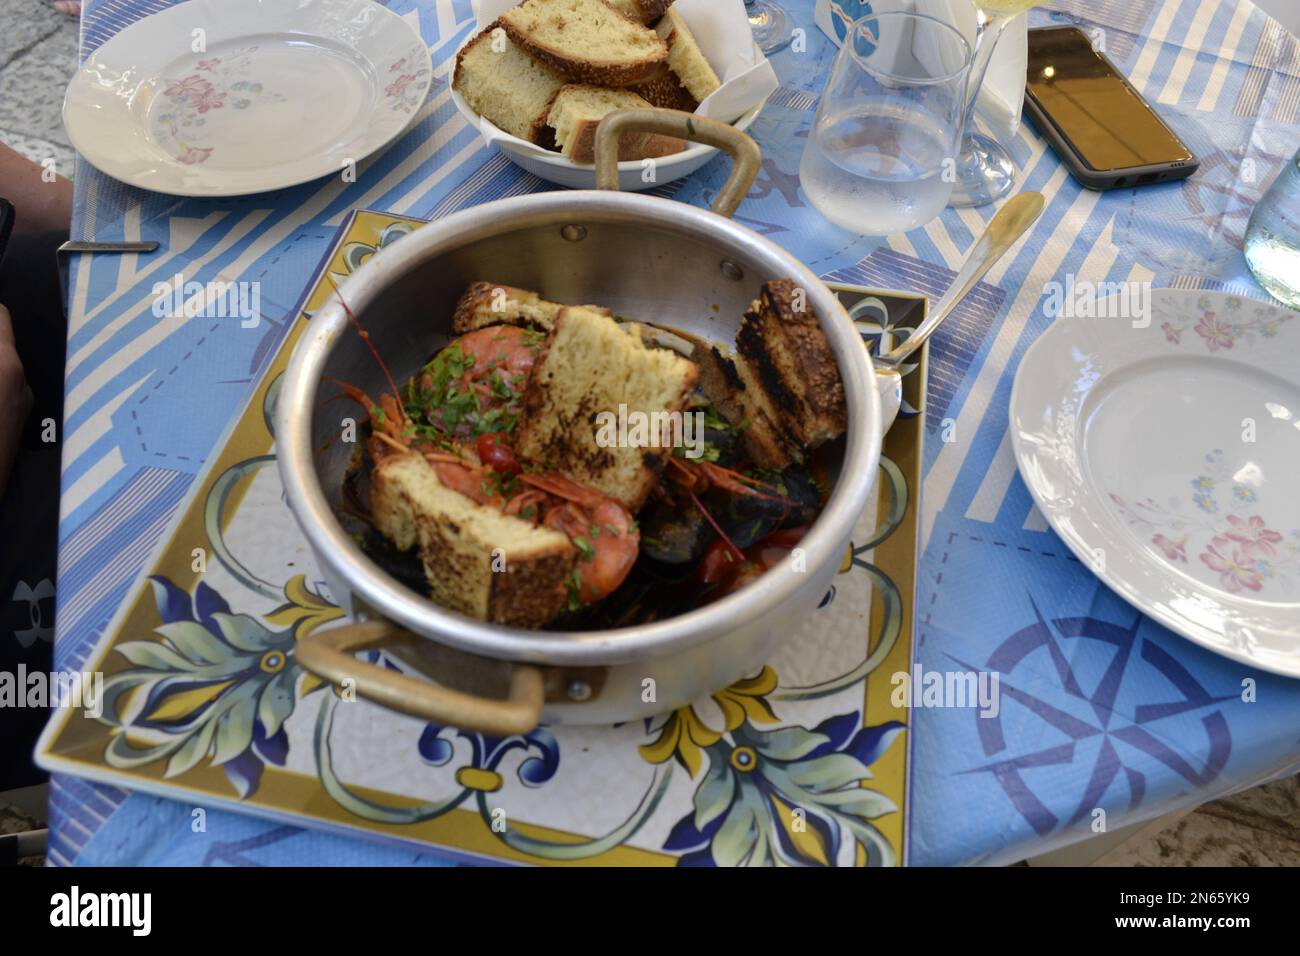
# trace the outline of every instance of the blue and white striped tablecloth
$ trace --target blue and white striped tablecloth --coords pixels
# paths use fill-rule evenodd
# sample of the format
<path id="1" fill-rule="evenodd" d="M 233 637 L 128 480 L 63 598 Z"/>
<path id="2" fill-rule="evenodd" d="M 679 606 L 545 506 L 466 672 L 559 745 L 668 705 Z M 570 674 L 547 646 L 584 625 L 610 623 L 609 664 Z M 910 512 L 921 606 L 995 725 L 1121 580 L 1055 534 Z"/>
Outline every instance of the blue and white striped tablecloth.
<path id="1" fill-rule="evenodd" d="M 1057 0 L 1031 15 L 1033 24 L 1072 23 L 1103 30 L 1108 53 L 1202 158 L 1201 170 L 1185 183 L 1100 194 L 1080 189 L 1034 130 L 1023 126 L 1011 146 L 1025 187 L 1045 193 L 1048 209 L 1018 253 L 995 267 L 973 308 L 933 342 L 917 638 L 921 665 L 941 669 L 954 659 L 978 667 L 1019 654 L 1004 679 L 1020 696 L 998 724 L 992 749 L 966 711 L 916 712 L 910 830 L 913 863 L 999 862 L 1022 858 L 1081 837 L 1081 808 L 1106 807 L 1111 827 L 1152 817 L 1300 767 L 1300 683 L 1258 674 L 1257 703 L 1238 706 L 1243 668 L 1204 652 L 1144 619 L 1093 579 L 1044 525 L 1016 471 L 1006 428 L 1012 376 L 1025 349 L 1051 322 L 1043 307 L 1044 285 L 1052 280 L 1125 281 L 1262 295 L 1245 271 L 1239 246 L 1250 208 L 1300 142 L 1300 45 L 1246 0 Z M 474 25 L 470 0 L 393 0 L 388 6 L 418 25 L 436 63 L 434 86 L 414 128 L 386 153 L 362 165 L 355 184 L 335 178 L 242 200 L 186 201 L 132 189 L 78 165 L 74 234 L 93 239 L 157 239 L 162 249 L 151 257 L 86 258 L 72 271 L 56 655 L 60 669 L 80 666 L 285 330 L 285 320 L 345 214 L 361 206 L 429 218 L 491 199 L 549 188 L 486 150 L 449 101 L 450 56 Z M 879 243 L 835 229 L 805 204 L 797 185 L 799 157 L 834 47 L 812 26 L 813 0 L 782 0 L 809 34 L 807 49 L 781 52 L 774 60 L 782 85 L 753 131 L 765 151 L 762 175 L 737 216 L 821 271 L 885 286 L 939 293 L 992 210 L 950 210 L 922 229 Z M 433 857 L 213 812 L 205 835 L 189 831 L 189 807 L 59 776 L 52 783 L 50 862 L 149 864 L 437 863 Z M 251 335 L 234 321 L 153 317 L 151 286 L 183 271 L 187 280 L 260 281 L 264 325 Z M 82 56 L 127 24 L 169 4 L 164 0 L 98 0 L 83 15 Z M 704 205 L 727 172 L 720 160 L 665 194 Z"/>

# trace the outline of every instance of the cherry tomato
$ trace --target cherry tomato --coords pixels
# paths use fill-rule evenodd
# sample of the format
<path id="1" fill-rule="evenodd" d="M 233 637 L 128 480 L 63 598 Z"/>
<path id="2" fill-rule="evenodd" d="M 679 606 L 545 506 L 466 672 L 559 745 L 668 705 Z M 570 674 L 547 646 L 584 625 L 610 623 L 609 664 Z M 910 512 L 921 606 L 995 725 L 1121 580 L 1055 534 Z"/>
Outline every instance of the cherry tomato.
<path id="1" fill-rule="evenodd" d="M 481 463 L 502 475 L 513 477 L 521 473 L 522 469 L 513 452 L 504 442 L 509 437 L 504 433 L 495 432 L 481 434 L 477 440 L 477 450 Z"/>
<path id="2" fill-rule="evenodd" d="M 717 538 L 709 545 L 694 574 L 694 581 L 704 585 L 712 585 L 722 581 L 735 571 L 738 562 L 730 547 L 721 538 Z"/>

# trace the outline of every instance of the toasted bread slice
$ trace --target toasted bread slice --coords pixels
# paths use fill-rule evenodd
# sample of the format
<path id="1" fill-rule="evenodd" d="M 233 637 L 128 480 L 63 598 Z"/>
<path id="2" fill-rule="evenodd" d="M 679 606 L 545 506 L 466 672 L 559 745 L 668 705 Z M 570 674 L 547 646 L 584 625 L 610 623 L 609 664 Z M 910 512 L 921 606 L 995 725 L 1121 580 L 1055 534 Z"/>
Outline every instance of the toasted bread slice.
<path id="1" fill-rule="evenodd" d="M 462 95 L 471 108 L 504 131 L 521 139 L 541 144 L 549 130 L 545 122 L 548 107 L 554 96 L 566 82 L 566 78 L 550 66 L 531 57 L 511 41 L 497 21 L 486 28 L 458 53 L 452 87 Z"/>
<path id="2" fill-rule="evenodd" d="M 668 9 L 675 0 L 605 0 L 609 5 L 630 18 L 647 26 L 653 25 Z"/>
<path id="3" fill-rule="evenodd" d="M 662 434 L 637 442 L 630 428 L 626 444 L 611 439 L 606 413 L 629 422 L 664 422 L 663 413 L 683 412 L 698 379 L 696 364 L 667 349 L 647 348 L 635 329 L 625 329 L 606 315 L 580 306 L 562 309 L 554 331 L 536 361 L 525 393 L 514 450 L 522 460 L 558 471 L 611 497 L 635 513 L 652 490 L 670 446 L 654 447 Z"/>
<path id="4" fill-rule="evenodd" d="M 679 110 L 690 113 L 696 112 L 700 104 L 681 83 L 676 74 L 665 65 L 656 76 L 628 89 L 642 97 L 654 107 Z"/>
<path id="5" fill-rule="evenodd" d="M 458 302 L 453 317 L 453 329 L 456 334 L 465 334 L 479 329 L 496 325 L 530 326 L 549 333 L 554 329 L 555 322 L 565 305 L 545 300 L 537 292 L 479 280 L 471 284 Z M 611 310 L 596 306 L 585 306 L 585 308 L 613 318 Z"/>
<path id="6" fill-rule="evenodd" d="M 667 64 L 693 98 L 701 102 L 721 86 L 721 81 L 700 48 L 684 19 L 675 9 L 669 9 L 657 25 L 656 31 L 668 44 Z"/>
<path id="7" fill-rule="evenodd" d="M 737 337 L 740 373 L 748 389 L 757 385 L 776 412 L 768 417 L 782 424 L 802 449 L 811 449 L 843 434 L 847 427 L 847 409 L 843 385 L 833 351 L 815 316 L 806 306 L 806 295 L 792 280 L 782 279 L 764 284 L 759 298 L 747 312 Z"/>
<path id="8" fill-rule="evenodd" d="M 548 125 L 554 130 L 555 142 L 565 156 L 574 162 L 587 164 L 595 162 L 595 144 L 597 130 L 602 119 L 611 112 L 622 109 L 650 108 L 651 104 L 640 96 L 629 91 L 574 84 L 563 87 L 556 95 L 547 119 Z M 629 132 L 620 137 L 618 155 L 620 161 L 662 157 L 682 151 L 686 143 L 680 138 L 645 132 Z"/>
<path id="9" fill-rule="evenodd" d="M 602 0 L 526 0 L 508 11 L 498 20 L 514 42 L 531 55 L 580 82 L 603 86 L 622 87 L 648 79 L 667 58 L 669 46 L 654 31 L 629 18 Z"/>
<path id="10" fill-rule="evenodd" d="M 371 513 L 377 527 L 400 551 L 418 547 L 432 599 L 440 605 L 480 620 L 516 627 L 539 628 L 551 622 L 568 605 L 568 585 L 578 554 L 566 535 L 502 513 L 489 506 L 479 504 L 442 484 L 428 462 L 417 453 L 388 456 L 376 464 L 372 472 Z"/>
<path id="11" fill-rule="evenodd" d="M 478 280 L 469 286 L 457 304 L 453 317 L 453 331 L 461 335 L 486 327 L 503 324 L 521 326 L 530 325 L 547 332 L 551 332 L 562 305 L 542 299 L 536 292 Z"/>
<path id="12" fill-rule="evenodd" d="M 759 467 L 779 471 L 803 459 L 799 449 L 788 442 L 769 416 L 772 407 L 764 401 L 761 392 L 753 393 L 747 387 L 735 362 L 714 346 L 707 349 L 697 347 L 692 357 L 700 369 L 699 386 L 722 417 L 739 430 L 749 458 Z M 755 401 L 749 398 L 756 394 Z"/>

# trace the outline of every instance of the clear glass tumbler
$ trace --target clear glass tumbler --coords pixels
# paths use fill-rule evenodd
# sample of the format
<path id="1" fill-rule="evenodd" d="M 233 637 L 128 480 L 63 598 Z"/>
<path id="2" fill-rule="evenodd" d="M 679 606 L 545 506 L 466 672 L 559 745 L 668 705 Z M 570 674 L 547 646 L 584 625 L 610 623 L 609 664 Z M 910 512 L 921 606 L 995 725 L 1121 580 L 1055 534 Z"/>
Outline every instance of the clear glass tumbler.
<path id="1" fill-rule="evenodd" d="M 1300 151 L 1286 164 L 1270 188 L 1253 210 L 1245 235 L 1244 250 L 1247 265 L 1261 286 L 1272 296 L 1292 308 L 1300 309 Z"/>
<path id="2" fill-rule="evenodd" d="M 959 31 L 941 20 L 910 12 L 871 13 L 851 26 L 831 70 L 801 162 L 800 179 L 804 192 L 817 210 L 843 228 L 865 235 L 884 235 L 913 229 L 931 220 L 947 205 L 955 182 L 955 165 L 962 129 L 965 84 L 971 61 L 971 50 Z"/>

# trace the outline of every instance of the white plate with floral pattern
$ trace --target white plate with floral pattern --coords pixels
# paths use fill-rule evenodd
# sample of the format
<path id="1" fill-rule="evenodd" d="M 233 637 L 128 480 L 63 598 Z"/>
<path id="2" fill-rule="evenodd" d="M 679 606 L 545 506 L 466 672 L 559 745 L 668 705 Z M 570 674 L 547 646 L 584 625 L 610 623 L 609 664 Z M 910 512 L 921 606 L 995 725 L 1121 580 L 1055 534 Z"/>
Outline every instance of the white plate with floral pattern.
<path id="1" fill-rule="evenodd" d="M 96 169 L 130 184 L 168 194 L 211 197 L 242 195 L 287 187 L 343 171 L 382 148 L 405 130 L 423 103 L 433 77 L 429 52 L 415 27 L 373 0 L 189 0 L 132 24 L 94 51 L 71 82 L 64 101 L 64 122 L 73 145 Z"/>
<path id="2" fill-rule="evenodd" d="M 1264 670 L 1300 678 L 1300 313 L 1259 301 L 1198 290 L 1158 290 L 1152 293 L 1149 316 L 1136 318 L 1061 318 L 1028 349 L 1017 374 L 1011 400 L 1011 434 L 1020 472 L 1044 516 L 1073 552 L 1116 592 L 1152 618 L 1207 649 Z M 1097 306 L 1099 316 L 1120 313 L 1114 298 Z"/>

